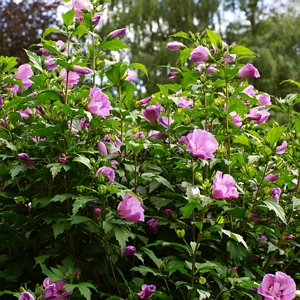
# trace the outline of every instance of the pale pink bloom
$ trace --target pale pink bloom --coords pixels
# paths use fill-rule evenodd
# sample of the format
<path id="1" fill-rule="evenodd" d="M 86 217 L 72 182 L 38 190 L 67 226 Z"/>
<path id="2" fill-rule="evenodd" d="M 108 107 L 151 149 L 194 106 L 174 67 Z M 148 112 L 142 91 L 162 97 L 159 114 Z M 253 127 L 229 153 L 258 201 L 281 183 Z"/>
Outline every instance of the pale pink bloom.
<path id="1" fill-rule="evenodd" d="M 236 187 L 236 182 L 232 176 L 228 174 L 223 175 L 221 171 L 217 171 L 215 178 L 213 180 L 213 188 L 212 195 L 213 197 L 218 199 L 233 198 L 238 198 L 238 193 Z"/>
<path id="2" fill-rule="evenodd" d="M 152 105 L 148 107 L 144 110 L 142 112 L 146 120 L 150 122 L 152 124 L 157 124 L 159 121 L 161 114 L 161 113 L 163 110 L 163 108 L 160 103 L 155 104 L 157 105 Z"/>
<path id="3" fill-rule="evenodd" d="M 271 99 L 269 94 L 265 93 L 261 94 L 256 96 L 256 97 L 260 103 L 260 104 L 264 106 L 267 105 L 271 105 Z"/>
<path id="4" fill-rule="evenodd" d="M 236 54 L 230 54 L 228 50 L 227 49 L 224 53 L 224 61 L 227 62 L 231 62 L 235 61 L 236 57 Z"/>
<path id="5" fill-rule="evenodd" d="M 235 125 L 240 127 L 241 125 L 242 127 L 242 121 L 243 121 L 240 115 L 239 115 L 234 111 L 229 114 L 232 116 L 233 122 Z"/>
<path id="6" fill-rule="evenodd" d="M 249 85 L 241 92 L 250 96 L 254 96 L 257 92 L 258 91 L 254 89 L 253 85 Z"/>
<path id="7" fill-rule="evenodd" d="M 288 275 L 282 272 L 278 271 L 274 274 L 276 275 L 270 274 L 265 274 L 261 283 L 258 288 L 257 292 L 264 297 L 265 300 L 293 300 L 295 296 L 296 290 L 296 285 L 294 280 Z"/>
<path id="8" fill-rule="evenodd" d="M 178 101 L 177 104 L 179 107 L 188 108 L 192 105 L 193 105 L 193 101 L 189 100 L 187 100 L 187 96 L 181 96 Z M 180 95 L 178 94 L 182 93 L 182 90 L 180 90 L 176 92 L 176 95 Z"/>
<path id="9" fill-rule="evenodd" d="M 249 120 L 253 120 L 255 123 L 256 124 L 262 124 L 266 122 L 270 115 L 269 110 L 270 109 L 263 109 L 263 107 L 254 107 L 256 108 L 252 108 L 247 116 L 247 117 Z"/>
<path id="10" fill-rule="evenodd" d="M 68 73 L 68 87 L 72 87 L 74 85 L 78 83 L 80 77 L 76 72 L 70 71 Z M 66 69 L 63 68 L 60 73 L 60 77 L 64 85 L 66 85 L 67 81 L 67 73 Z"/>
<path id="11" fill-rule="evenodd" d="M 133 82 L 136 78 L 136 73 L 129 69 L 127 69 L 125 75 L 126 73 L 126 78 L 124 79 L 130 82 Z"/>
<path id="12" fill-rule="evenodd" d="M 170 71 L 168 74 L 168 77 L 171 79 L 176 77 L 180 74 L 179 73 L 174 71 Z"/>
<path id="13" fill-rule="evenodd" d="M 166 47 L 171 51 L 177 51 L 181 49 L 183 47 L 185 47 L 183 43 L 175 41 L 173 42 L 169 42 Z"/>
<path id="14" fill-rule="evenodd" d="M 169 126 L 175 121 L 171 118 L 165 117 L 166 116 L 161 116 L 159 119 L 160 125 L 162 125 L 165 129 L 169 128 Z"/>
<path id="15" fill-rule="evenodd" d="M 34 296 L 28 292 L 25 291 L 24 293 L 23 291 L 18 299 L 19 300 L 35 300 Z"/>
<path id="16" fill-rule="evenodd" d="M 93 114 L 99 115 L 105 119 L 110 114 L 110 110 L 112 109 L 108 96 L 102 92 L 100 88 L 96 87 L 93 87 L 90 91 L 89 97 L 88 98 L 92 100 L 86 105 L 87 110 Z"/>
<path id="17" fill-rule="evenodd" d="M 93 7 L 90 1 L 88 0 L 72 0 L 70 5 L 71 9 L 73 7 L 75 11 L 75 17 L 78 18 L 79 18 L 84 11 L 91 11 Z"/>
<path id="18" fill-rule="evenodd" d="M 143 284 L 141 288 L 143 289 L 138 293 L 137 294 L 140 298 L 145 300 L 151 298 L 153 293 L 156 291 L 156 287 L 155 285 L 151 285 Z"/>
<path id="19" fill-rule="evenodd" d="M 256 78 L 260 77 L 260 75 L 258 71 L 253 65 L 248 63 L 249 64 L 247 64 L 239 70 L 238 75 L 239 78 Z"/>
<path id="20" fill-rule="evenodd" d="M 29 108 L 24 109 L 26 110 L 19 110 L 17 111 L 21 116 L 22 119 L 28 119 L 34 112 Z"/>
<path id="21" fill-rule="evenodd" d="M 56 64 L 57 59 L 55 58 L 49 57 L 51 58 L 46 59 L 44 63 L 45 67 L 49 70 L 56 70 L 58 68 L 58 64 Z"/>
<path id="22" fill-rule="evenodd" d="M 266 175 L 264 178 L 264 180 L 269 181 L 275 183 L 280 176 L 280 173 L 272 174 L 273 173 Z"/>
<path id="23" fill-rule="evenodd" d="M 193 50 L 190 55 L 189 60 L 192 60 L 194 63 L 199 64 L 204 63 L 209 60 L 211 56 L 210 52 L 208 48 L 201 46 L 199 46 Z"/>
<path id="24" fill-rule="evenodd" d="M 194 156 L 201 159 L 214 158 L 214 157 L 213 153 L 217 150 L 218 146 L 218 143 L 214 136 L 211 133 L 204 130 L 199 129 L 195 129 L 195 130 L 187 135 L 188 143 L 188 145 L 186 151 L 191 152 L 193 156 Z"/>
<path id="25" fill-rule="evenodd" d="M 18 69 L 15 77 L 17 78 L 15 79 L 21 80 L 25 89 L 26 89 L 32 85 L 33 83 L 33 81 L 32 81 L 28 78 L 34 75 L 34 74 L 32 70 L 30 65 L 28 64 L 22 64 L 24 65 L 20 65 Z"/>
<path id="26" fill-rule="evenodd" d="M 276 152 L 274 153 L 278 154 L 282 154 L 286 152 L 285 151 L 287 147 L 287 143 L 285 140 L 281 145 L 276 148 Z"/>
<path id="27" fill-rule="evenodd" d="M 124 219 L 128 222 L 133 222 L 144 221 L 144 210 L 141 203 L 137 198 L 132 195 L 128 193 L 125 194 L 124 200 L 120 202 L 117 209 L 118 209 L 118 213 L 120 217 Z"/>
<path id="28" fill-rule="evenodd" d="M 100 167 L 97 171 L 95 175 L 96 177 L 100 176 L 104 176 L 107 182 L 113 182 L 115 178 L 115 174 L 114 169 L 113 169 L 109 167 L 104 166 Z"/>
<path id="29" fill-rule="evenodd" d="M 270 195 L 273 197 L 277 204 L 278 204 L 281 193 L 281 189 L 278 187 L 276 188 L 270 188 Z"/>
<path id="30" fill-rule="evenodd" d="M 62 40 L 58 40 L 56 43 L 56 46 L 55 46 L 58 51 L 59 51 L 64 55 L 68 55 L 68 50 L 66 46 L 65 48 L 65 44 Z M 61 50 L 64 49 L 64 51 Z"/>

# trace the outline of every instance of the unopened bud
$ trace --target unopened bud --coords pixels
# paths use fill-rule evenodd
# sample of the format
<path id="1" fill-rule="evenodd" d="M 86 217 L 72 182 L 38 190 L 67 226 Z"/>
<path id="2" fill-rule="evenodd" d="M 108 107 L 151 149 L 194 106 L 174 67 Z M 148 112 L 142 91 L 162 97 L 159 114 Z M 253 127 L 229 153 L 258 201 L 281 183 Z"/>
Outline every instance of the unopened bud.
<path id="1" fill-rule="evenodd" d="M 183 229 L 176 229 L 175 231 L 178 237 L 180 238 L 184 238 L 185 236 L 185 230 Z"/>

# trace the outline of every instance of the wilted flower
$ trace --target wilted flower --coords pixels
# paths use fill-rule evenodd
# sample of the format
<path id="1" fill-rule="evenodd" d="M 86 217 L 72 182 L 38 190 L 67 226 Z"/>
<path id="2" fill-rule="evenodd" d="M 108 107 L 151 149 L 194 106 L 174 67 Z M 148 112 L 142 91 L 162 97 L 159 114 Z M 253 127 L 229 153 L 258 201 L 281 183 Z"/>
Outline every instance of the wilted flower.
<path id="1" fill-rule="evenodd" d="M 141 299 L 147 299 L 151 298 L 152 294 L 156 291 L 156 287 L 153 285 L 151 285 L 143 284 L 141 288 L 143 289 L 137 294 Z"/>
<path id="2" fill-rule="evenodd" d="M 218 199 L 233 198 L 238 198 L 238 193 L 236 187 L 236 183 L 232 176 L 228 174 L 223 175 L 221 171 L 217 171 L 215 178 L 213 180 L 213 188 L 212 195 L 213 197 Z"/>
<path id="3" fill-rule="evenodd" d="M 251 216 L 249 220 L 251 222 L 258 223 L 261 219 L 259 214 L 255 213 L 251 213 Z"/>
<path id="4" fill-rule="evenodd" d="M 88 98 L 92 100 L 86 105 L 87 110 L 93 114 L 99 115 L 105 119 L 110 114 L 110 110 L 112 109 L 108 96 L 102 92 L 100 88 L 96 87 L 93 87 L 90 91 L 89 97 Z"/>
<path id="5" fill-rule="evenodd" d="M 63 68 L 60 73 L 60 77 L 63 82 L 64 85 L 66 85 L 68 79 L 68 87 L 72 87 L 73 85 L 77 84 L 79 80 L 79 76 L 76 72 L 70 71 L 69 70 L 68 75 L 67 77 L 67 72 L 65 68 Z"/>
<path id="6" fill-rule="evenodd" d="M 199 46 L 193 50 L 190 55 L 189 60 L 192 60 L 194 63 L 199 64 L 204 63 L 209 60 L 211 55 L 209 49 L 205 47 L 201 46 Z"/>
<path id="7" fill-rule="evenodd" d="M 201 159 L 214 158 L 214 157 L 213 153 L 217 150 L 218 146 L 218 143 L 215 138 L 211 133 L 204 130 L 198 129 L 193 129 L 195 130 L 187 135 L 188 145 L 186 151 L 191 152 L 193 156 L 194 156 Z"/>
<path id="8" fill-rule="evenodd" d="M 260 103 L 260 104 L 264 106 L 266 105 L 270 105 L 271 103 L 271 98 L 269 94 L 265 93 L 261 94 L 256 96 L 256 97 Z"/>
<path id="9" fill-rule="evenodd" d="M 153 218 L 148 221 L 147 222 L 148 225 L 152 228 L 154 232 L 157 232 L 159 228 L 158 222 L 160 221 L 158 220 Z"/>
<path id="10" fill-rule="evenodd" d="M 83 67 L 76 65 L 74 66 L 73 67 L 73 71 L 80 75 L 84 75 L 91 74 L 94 72 L 92 70 L 86 67 Z"/>
<path id="11" fill-rule="evenodd" d="M 171 213 L 173 213 L 173 210 L 169 209 L 165 209 L 164 212 L 164 214 L 168 217 L 170 217 Z"/>
<path id="12" fill-rule="evenodd" d="M 128 193 L 125 194 L 124 200 L 120 202 L 117 209 L 118 209 L 118 213 L 120 217 L 124 219 L 128 222 L 133 222 L 144 221 L 144 210 L 141 203 L 137 198 L 132 195 Z"/>
<path id="13" fill-rule="evenodd" d="M 294 299 L 296 291 L 296 285 L 294 280 L 288 275 L 282 272 L 278 271 L 274 274 L 276 275 L 270 274 L 265 274 L 263 278 L 262 282 L 259 286 L 257 291 L 260 295 L 264 296 L 264 299 L 269 300 L 280 300 L 278 299 L 286 300 L 290 300 Z"/>
<path id="14" fill-rule="evenodd" d="M 22 292 L 22 293 L 18 299 L 19 300 L 35 300 L 33 295 L 28 292 L 24 291 L 26 292 Z"/>
<path id="15" fill-rule="evenodd" d="M 69 157 L 67 156 L 63 153 L 62 154 L 58 159 L 59 162 L 64 163 L 68 161 Z"/>
<path id="16" fill-rule="evenodd" d="M 152 105 L 148 107 L 144 110 L 142 112 L 146 120 L 150 122 L 152 124 L 157 124 L 159 121 L 161 113 L 163 110 L 163 108 L 160 103 L 155 104 L 157 105 Z"/>
<path id="17" fill-rule="evenodd" d="M 97 178 L 97 176 L 101 176 L 101 175 L 105 177 L 107 182 L 113 182 L 115 178 L 115 174 L 114 169 L 113 169 L 109 167 L 103 166 L 104 167 L 100 167 L 97 171 L 95 175 Z"/>
<path id="18" fill-rule="evenodd" d="M 134 255 L 136 252 L 136 248 L 134 246 L 128 245 L 130 246 L 126 246 L 124 251 L 124 255 L 127 256 Z"/>
<path id="19" fill-rule="evenodd" d="M 282 154 L 286 152 L 285 151 L 287 147 L 287 143 L 285 140 L 281 145 L 276 148 L 276 152 L 274 153 L 278 154 Z"/>
<path id="20" fill-rule="evenodd" d="M 166 47 L 170 50 L 173 51 L 177 51 L 181 49 L 181 47 L 185 47 L 185 45 L 184 44 L 180 42 L 175 41 L 173 42 L 169 42 Z"/>
<path id="21" fill-rule="evenodd" d="M 265 179 L 263 180 L 269 181 L 275 183 L 280 176 L 280 173 L 275 173 L 277 174 L 269 174 L 263 178 Z"/>
<path id="22" fill-rule="evenodd" d="M 281 194 L 281 190 L 278 186 L 277 188 L 270 188 L 270 193 L 272 197 L 273 197 L 277 204 L 278 204 L 279 199 Z"/>
<path id="23" fill-rule="evenodd" d="M 248 63 L 249 64 L 247 64 L 239 70 L 238 75 L 239 78 L 256 78 L 260 77 L 260 75 L 258 71 L 253 65 Z"/>
<path id="24" fill-rule="evenodd" d="M 116 38 L 119 37 L 124 36 L 126 32 L 126 28 L 123 28 L 115 30 L 110 33 L 109 33 L 108 37 Z"/>
<path id="25" fill-rule="evenodd" d="M 264 109 L 261 107 L 254 107 L 256 108 L 252 108 L 247 116 L 247 117 L 249 120 L 253 120 L 255 123 L 256 124 L 262 124 L 266 122 L 270 115 L 269 110 L 270 109 Z"/>
<path id="26" fill-rule="evenodd" d="M 243 121 L 240 115 L 239 115 L 234 111 L 229 114 L 232 116 L 233 122 L 235 125 L 240 127 L 241 125 L 242 127 L 242 121 Z"/>
<path id="27" fill-rule="evenodd" d="M 257 239 L 259 243 L 258 247 L 261 248 L 266 248 L 268 246 L 267 241 L 268 240 L 266 236 L 264 235 L 262 235 L 258 238 Z"/>

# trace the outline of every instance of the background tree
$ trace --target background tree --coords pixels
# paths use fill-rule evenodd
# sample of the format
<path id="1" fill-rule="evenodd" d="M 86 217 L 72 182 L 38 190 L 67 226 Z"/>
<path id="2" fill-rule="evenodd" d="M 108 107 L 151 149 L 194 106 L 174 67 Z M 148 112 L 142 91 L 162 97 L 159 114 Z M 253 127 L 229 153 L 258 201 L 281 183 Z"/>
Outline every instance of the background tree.
<path id="1" fill-rule="evenodd" d="M 107 10 L 109 13 L 107 17 L 107 21 L 101 29 L 101 35 L 104 36 L 114 29 L 125 27 L 128 29 L 125 42 L 130 46 L 131 50 L 130 62 L 140 62 L 146 65 L 149 73 L 149 81 L 143 74 L 139 74 L 139 78 L 142 86 L 146 88 L 148 94 L 155 93 L 158 89 L 156 85 L 169 82 L 166 68 L 156 68 L 156 66 L 168 65 L 174 65 L 178 57 L 178 53 L 173 53 L 166 49 L 166 45 L 171 39 L 171 35 L 180 31 L 189 31 L 194 32 L 201 31 L 206 28 L 214 29 L 215 19 L 218 18 L 218 10 L 221 0 L 179 0 L 175 1 L 171 0 L 150 0 L 146 1 L 134 0 L 112 0 L 110 6 Z"/>
<path id="2" fill-rule="evenodd" d="M 4 0 L 0 2 L 0 55 L 7 56 L 13 56 L 18 57 L 20 63 L 24 63 L 28 61 L 28 59 L 23 49 L 28 49 L 31 45 L 39 42 L 41 33 L 49 26 L 54 27 L 60 22 L 57 16 L 57 7 L 64 2 L 61 0 L 50 0 L 46 1 L 42 0 L 29 0 L 17 2 L 13 0 Z"/>

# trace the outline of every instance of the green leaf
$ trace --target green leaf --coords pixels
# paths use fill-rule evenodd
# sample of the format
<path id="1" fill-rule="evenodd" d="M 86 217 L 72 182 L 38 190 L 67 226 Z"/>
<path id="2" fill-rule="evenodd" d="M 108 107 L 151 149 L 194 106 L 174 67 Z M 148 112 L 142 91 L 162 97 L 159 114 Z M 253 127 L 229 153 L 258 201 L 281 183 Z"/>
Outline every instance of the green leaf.
<path id="1" fill-rule="evenodd" d="M 268 132 L 267 135 L 267 139 L 270 144 L 271 147 L 280 139 L 284 130 L 284 126 L 280 126 L 280 127 L 271 128 Z"/>
<path id="2" fill-rule="evenodd" d="M 89 32 L 87 28 L 84 24 L 81 24 L 77 27 L 76 28 L 72 34 L 72 36 L 70 37 L 78 36 L 78 38 L 81 38 L 84 34 L 88 34 Z"/>
<path id="3" fill-rule="evenodd" d="M 129 270 L 132 271 L 136 271 L 140 272 L 144 277 L 145 275 L 146 277 L 147 273 L 151 273 L 155 276 L 162 276 L 161 272 L 160 272 L 156 269 L 155 269 L 148 267 L 144 266 L 140 266 L 138 267 L 134 267 Z"/>
<path id="4" fill-rule="evenodd" d="M 220 35 L 208 29 L 206 29 L 206 32 L 211 42 L 215 47 L 219 49 L 219 48 L 222 44 L 222 40 Z"/>
<path id="5" fill-rule="evenodd" d="M 110 224 L 112 227 L 112 231 L 113 231 L 118 242 L 121 248 L 124 249 L 126 246 L 126 242 L 128 242 L 129 238 L 134 238 L 134 234 L 125 228 L 121 226 L 118 224 L 110 223 Z"/>
<path id="6" fill-rule="evenodd" d="M 0 69 L 2 73 L 6 72 L 10 70 L 16 65 L 17 65 L 17 59 L 16 57 L 0 56 L 0 61 L 2 62 L 2 66 L 1 64 Z"/>
<path id="7" fill-rule="evenodd" d="M 92 167 L 90 163 L 90 160 L 86 157 L 82 155 L 78 155 L 78 157 L 75 157 L 73 160 L 73 161 L 78 162 L 79 162 L 85 165 L 91 170 L 92 170 Z"/>
<path id="8" fill-rule="evenodd" d="M 73 7 L 72 9 L 63 14 L 62 15 L 64 25 L 68 27 L 69 26 L 73 23 L 74 18 L 75 14 L 75 11 Z"/>
<path id="9" fill-rule="evenodd" d="M 248 146 L 250 145 L 249 140 L 247 136 L 243 134 L 244 135 L 237 135 L 233 137 L 233 143 L 240 144 L 242 144 Z"/>
<path id="10" fill-rule="evenodd" d="M 63 164 L 61 163 L 52 163 L 50 164 L 49 164 L 45 167 L 50 168 L 50 171 L 52 175 L 53 180 L 60 171 L 61 171 Z"/>
<path id="11" fill-rule="evenodd" d="M 64 287 L 67 291 L 68 293 L 76 288 L 78 288 L 81 295 L 87 299 L 87 300 L 91 300 L 91 290 L 89 289 L 94 289 L 96 292 L 96 289 L 94 285 L 88 282 L 81 282 L 83 283 L 73 284 L 65 284 Z"/>
<path id="12" fill-rule="evenodd" d="M 25 169 L 26 168 L 22 165 L 17 165 L 10 167 L 10 169 L 9 173 L 10 173 L 12 178 L 15 178 L 19 173 L 24 171 Z"/>
<path id="13" fill-rule="evenodd" d="M 70 229 L 71 226 L 69 222 L 64 219 L 58 219 L 54 225 L 52 227 L 55 240 L 56 238 L 59 234 L 62 234 L 65 230 L 66 229 Z"/>
<path id="14" fill-rule="evenodd" d="M 223 229 L 222 228 L 222 232 L 225 234 L 229 237 L 233 239 L 237 242 L 242 243 L 244 247 L 248 250 L 249 250 L 248 246 L 241 235 L 237 234 L 227 230 Z"/>
<path id="15" fill-rule="evenodd" d="M 46 197 L 44 197 L 35 199 L 32 201 L 32 205 L 35 209 L 36 208 L 38 204 L 40 205 L 38 206 L 42 208 L 47 206 L 51 201 L 52 197 L 50 196 Z"/>
<path id="16" fill-rule="evenodd" d="M 230 54 L 245 55 L 254 55 L 254 53 L 248 48 L 244 46 L 237 46 L 233 48 L 230 52 Z"/>
<path id="17" fill-rule="evenodd" d="M 54 28 L 46 28 L 43 34 L 42 35 L 42 39 L 43 39 L 48 35 L 52 33 L 55 33 L 59 31 L 58 29 Z"/>
<path id="18" fill-rule="evenodd" d="M 192 84 L 197 84 L 197 80 L 199 77 L 200 73 L 197 71 L 192 70 L 184 73 L 183 74 L 182 84 L 182 88 L 185 88 Z"/>
<path id="19" fill-rule="evenodd" d="M 72 214 L 75 215 L 76 215 L 80 208 L 84 208 L 86 204 L 87 203 L 93 200 L 94 198 L 95 197 L 86 196 L 83 196 L 75 198 L 75 202 L 72 205 L 73 209 L 72 210 Z"/>
<path id="20" fill-rule="evenodd" d="M 192 213 L 192 212 L 196 207 L 199 210 L 201 210 L 201 206 L 200 205 L 197 201 L 193 201 L 193 202 L 188 203 L 181 208 L 181 213 L 182 213 L 184 218 L 189 218 L 189 217 Z"/>
<path id="21" fill-rule="evenodd" d="M 84 216 L 76 215 L 72 215 L 71 220 L 71 224 L 74 225 L 81 223 L 91 222 L 93 220 L 89 218 Z"/>
<path id="22" fill-rule="evenodd" d="M 147 77 L 148 79 L 148 72 L 146 68 L 143 64 L 137 63 L 133 63 L 129 65 L 129 68 L 141 70 Z"/>
<path id="23" fill-rule="evenodd" d="M 147 248 L 142 248 L 142 249 L 156 265 L 159 270 L 162 265 L 162 261 L 163 262 L 161 259 L 157 258 L 153 251 Z"/>
<path id="24" fill-rule="evenodd" d="M 293 211 L 295 208 L 300 208 L 300 198 L 297 198 L 293 196 L 292 199 L 293 209 L 292 207 Z"/>
<path id="25" fill-rule="evenodd" d="M 121 71 L 120 72 L 121 66 L 121 62 L 120 62 L 110 65 L 109 69 L 106 71 L 106 75 L 109 80 L 114 84 L 116 85 L 120 83 Z"/>
<path id="26" fill-rule="evenodd" d="M 237 207 L 231 209 L 227 209 L 225 210 L 227 214 L 231 215 L 236 218 L 244 218 L 245 216 L 245 214 L 247 210 L 246 208 L 240 207 L 237 206 Z"/>
<path id="27" fill-rule="evenodd" d="M 50 202 L 63 202 L 69 198 L 71 198 L 75 196 L 72 194 L 58 194 L 56 195 L 52 198 Z"/>
<path id="28" fill-rule="evenodd" d="M 111 50 L 114 51 L 122 49 L 125 49 L 129 47 L 122 41 L 118 39 L 113 39 L 111 40 L 107 40 L 101 43 L 98 47 L 101 49 Z"/>
<path id="29" fill-rule="evenodd" d="M 13 151 L 17 152 L 17 148 L 10 142 L 2 138 L 0 138 L 0 142 L 1 141 L 5 143 L 7 148 L 11 149 Z"/>
<path id="30" fill-rule="evenodd" d="M 35 53 L 25 49 L 25 51 L 28 56 L 34 67 L 42 72 L 43 71 L 41 57 L 39 56 Z"/>
<path id="31" fill-rule="evenodd" d="M 271 198 L 263 202 L 268 208 L 270 210 L 274 211 L 278 218 L 280 218 L 283 223 L 286 224 L 287 224 L 286 222 L 285 213 L 283 209 L 280 205 L 275 202 L 273 198 Z"/>
<path id="32" fill-rule="evenodd" d="M 185 32 L 181 31 L 179 32 L 178 32 L 172 35 L 171 36 L 184 38 L 189 40 L 192 41 L 188 34 Z"/>
<path id="33" fill-rule="evenodd" d="M 182 49 L 184 50 L 180 51 L 180 61 L 182 65 L 184 64 L 189 57 L 192 51 L 192 49 L 188 48 L 186 49 Z"/>
<path id="34" fill-rule="evenodd" d="M 46 276 L 51 278 L 51 282 L 57 281 L 60 280 L 64 280 L 64 274 L 62 274 L 59 270 L 55 269 L 58 271 L 53 272 L 54 268 L 51 268 L 52 271 L 49 270 L 43 263 L 39 263 L 41 268 L 44 275 L 46 275 Z"/>

